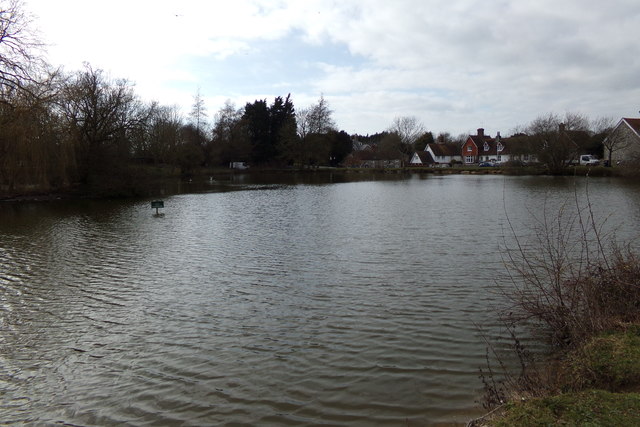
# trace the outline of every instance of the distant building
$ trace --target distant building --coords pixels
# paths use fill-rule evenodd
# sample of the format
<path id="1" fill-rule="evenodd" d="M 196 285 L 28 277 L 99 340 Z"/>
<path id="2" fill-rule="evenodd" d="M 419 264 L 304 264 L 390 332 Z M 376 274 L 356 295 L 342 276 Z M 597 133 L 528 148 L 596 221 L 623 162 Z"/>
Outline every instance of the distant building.
<path id="1" fill-rule="evenodd" d="M 428 143 L 425 149 L 431 156 L 433 160 L 436 165 L 449 165 L 454 162 L 462 162 L 462 159 L 460 151 L 459 144 L 451 143 Z"/>
<path id="2" fill-rule="evenodd" d="M 430 166 L 435 163 L 433 158 L 428 151 L 416 151 L 413 155 L 409 163 L 410 166 Z"/>
<path id="3" fill-rule="evenodd" d="M 622 118 L 607 137 L 604 142 L 605 150 L 605 158 L 611 157 L 611 165 L 637 160 L 640 160 L 640 118 Z"/>
<path id="4" fill-rule="evenodd" d="M 501 139 L 499 131 L 495 139 L 485 134 L 483 128 L 479 128 L 476 135 L 469 135 L 463 146 L 461 151 L 462 161 L 466 164 L 473 164 L 483 162 L 492 162 L 503 163 L 511 160 L 511 156 L 505 140 Z"/>

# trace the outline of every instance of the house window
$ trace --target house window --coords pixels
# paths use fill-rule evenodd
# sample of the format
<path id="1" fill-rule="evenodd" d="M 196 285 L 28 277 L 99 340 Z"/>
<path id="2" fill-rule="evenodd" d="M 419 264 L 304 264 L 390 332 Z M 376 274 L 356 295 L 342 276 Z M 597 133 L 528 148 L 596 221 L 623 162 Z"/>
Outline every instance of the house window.
<path id="1" fill-rule="evenodd" d="M 488 143 L 486 141 L 484 144 L 484 151 L 489 151 L 490 148 Z"/>
<path id="2" fill-rule="evenodd" d="M 473 163 L 473 156 L 466 156 L 466 163 Z"/>
<path id="3" fill-rule="evenodd" d="M 527 161 L 529 160 L 529 156 L 528 154 L 524 154 L 523 158 L 526 162 Z"/>
<path id="4" fill-rule="evenodd" d="M 502 161 L 501 155 L 497 155 L 497 160 L 498 162 Z"/>
<path id="5" fill-rule="evenodd" d="M 469 145 L 467 147 L 467 152 L 472 152 L 472 147 L 473 146 Z"/>
<path id="6" fill-rule="evenodd" d="M 499 152 L 503 151 L 504 147 L 500 142 L 498 142 L 497 147 L 497 151 Z"/>

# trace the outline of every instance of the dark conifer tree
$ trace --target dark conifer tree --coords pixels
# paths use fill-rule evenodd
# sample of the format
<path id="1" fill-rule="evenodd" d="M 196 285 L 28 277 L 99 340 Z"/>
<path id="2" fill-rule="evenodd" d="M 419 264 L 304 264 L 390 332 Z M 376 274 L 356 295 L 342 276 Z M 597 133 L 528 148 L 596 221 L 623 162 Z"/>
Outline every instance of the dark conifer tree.
<path id="1" fill-rule="evenodd" d="M 266 100 L 257 100 L 253 103 L 247 103 L 245 107 L 243 118 L 246 122 L 248 135 L 251 146 L 251 159 L 253 164 L 263 164 L 269 161 L 274 155 L 274 148 L 270 136 L 270 130 L 269 109 Z"/>

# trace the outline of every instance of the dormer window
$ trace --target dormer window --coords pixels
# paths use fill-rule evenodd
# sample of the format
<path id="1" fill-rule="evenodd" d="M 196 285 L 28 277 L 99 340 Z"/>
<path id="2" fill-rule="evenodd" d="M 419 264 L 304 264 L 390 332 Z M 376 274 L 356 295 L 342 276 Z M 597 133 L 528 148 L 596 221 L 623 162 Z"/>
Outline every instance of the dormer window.
<path id="1" fill-rule="evenodd" d="M 488 143 L 485 140 L 484 147 L 484 151 L 489 151 L 490 148 Z"/>
<path id="2" fill-rule="evenodd" d="M 503 151 L 504 147 L 501 143 L 502 142 L 498 142 L 497 147 L 497 151 L 499 152 Z"/>

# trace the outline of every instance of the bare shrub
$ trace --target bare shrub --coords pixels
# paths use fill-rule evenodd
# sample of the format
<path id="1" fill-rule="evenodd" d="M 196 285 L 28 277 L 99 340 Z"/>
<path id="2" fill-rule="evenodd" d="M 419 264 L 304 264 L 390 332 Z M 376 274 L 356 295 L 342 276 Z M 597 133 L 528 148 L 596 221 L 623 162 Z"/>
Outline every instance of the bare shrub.
<path id="1" fill-rule="evenodd" d="M 485 410 L 491 411 L 484 416 L 470 422 L 469 426 L 476 426 L 483 425 L 481 421 L 510 401 L 518 401 L 536 397 L 540 397 L 558 391 L 562 386 L 562 373 L 557 370 L 555 361 L 546 360 L 544 364 L 539 362 L 538 358 L 522 343 L 515 326 L 508 326 L 507 330 L 509 343 L 509 348 L 502 351 L 496 350 L 495 345 L 485 337 L 487 346 L 485 367 L 480 369 L 479 377 L 483 385 L 483 394 L 479 402 Z"/>
<path id="2" fill-rule="evenodd" d="M 545 204 L 534 218 L 531 234 L 525 238 L 519 235 L 508 218 L 512 240 L 504 239 L 503 259 L 509 276 L 508 284 L 497 285 L 507 304 L 501 316 L 507 327 L 517 365 L 505 364 L 503 354 L 499 354 L 487 339 L 486 368 L 480 370 L 480 377 L 484 385 L 483 408 L 493 411 L 506 401 L 540 396 L 566 388 L 568 379 L 565 372 L 560 372 L 554 367 L 560 360 L 562 352 L 558 352 L 555 359 L 547 355 L 542 363 L 523 347 L 515 328 L 526 328 L 531 332 L 548 339 L 556 350 L 572 349 L 586 342 L 598 334 L 640 322 L 640 260 L 629 243 L 622 245 L 616 242 L 615 234 L 605 231 L 606 218 L 600 221 L 595 218 L 587 190 L 585 203 L 581 205 L 577 192 L 572 200 L 564 203 L 554 212 Z"/>
<path id="3" fill-rule="evenodd" d="M 581 207 L 576 194 L 574 207 L 567 203 L 563 204 L 557 213 L 550 215 L 545 205 L 542 210 L 541 217 L 535 219 L 531 239 L 525 242 L 517 235 L 509 222 L 515 243 L 503 251 L 504 259 L 510 278 L 510 286 L 501 286 L 501 292 L 510 303 L 502 318 L 510 325 L 531 322 L 538 332 L 545 332 L 555 346 L 568 346 L 577 344 L 599 332 L 613 328 L 621 322 L 633 322 L 640 319 L 640 268 L 637 257 L 628 246 L 621 246 L 615 242 L 614 235 L 603 231 L 606 220 L 600 222 L 595 218 L 587 193 L 587 204 Z"/>

